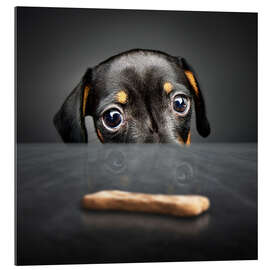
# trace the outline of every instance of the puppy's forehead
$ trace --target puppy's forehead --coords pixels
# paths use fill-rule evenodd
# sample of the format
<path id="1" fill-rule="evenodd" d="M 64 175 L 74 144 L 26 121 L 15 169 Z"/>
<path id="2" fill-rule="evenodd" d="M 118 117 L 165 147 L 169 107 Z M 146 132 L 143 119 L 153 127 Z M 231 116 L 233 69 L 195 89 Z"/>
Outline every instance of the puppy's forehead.
<path id="1" fill-rule="evenodd" d="M 154 54 L 137 53 L 133 54 L 123 55 L 113 60 L 108 70 L 107 77 L 107 83 L 106 87 L 116 87 L 124 81 L 127 82 L 129 78 L 127 76 L 127 72 L 132 73 L 133 79 L 138 80 L 145 83 L 145 84 L 149 83 L 149 78 L 171 81 L 177 81 L 177 76 L 174 64 L 167 59 L 163 56 Z"/>

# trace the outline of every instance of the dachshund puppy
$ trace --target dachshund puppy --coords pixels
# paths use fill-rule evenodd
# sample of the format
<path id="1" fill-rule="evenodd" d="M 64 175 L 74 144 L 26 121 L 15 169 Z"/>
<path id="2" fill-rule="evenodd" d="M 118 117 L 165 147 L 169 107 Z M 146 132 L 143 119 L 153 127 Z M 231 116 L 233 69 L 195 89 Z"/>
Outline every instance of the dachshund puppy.
<path id="1" fill-rule="evenodd" d="M 193 103 L 195 104 L 197 130 L 201 136 L 206 137 L 210 134 L 210 126 L 206 114 L 204 99 L 194 72 L 184 58 L 174 57 L 160 51 L 135 49 L 114 56 L 94 67 L 88 69 L 77 86 L 67 98 L 54 119 L 54 123 L 64 142 L 88 142 L 87 133 L 84 118 L 88 115 L 93 116 L 97 136 L 102 143 L 169 143 L 173 142 L 184 144 L 190 144 L 190 125 Z"/>

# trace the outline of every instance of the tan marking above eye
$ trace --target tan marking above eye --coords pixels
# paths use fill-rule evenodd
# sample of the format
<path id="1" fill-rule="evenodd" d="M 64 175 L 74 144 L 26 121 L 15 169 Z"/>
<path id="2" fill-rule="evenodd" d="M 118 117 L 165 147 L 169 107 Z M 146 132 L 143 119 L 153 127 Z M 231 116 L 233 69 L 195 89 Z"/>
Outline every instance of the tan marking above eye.
<path id="1" fill-rule="evenodd" d="M 195 92 L 198 97 L 199 94 L 199 90 L 194 76 L 192 72 L 188 70 L 187 70 L 185 71 L 184 71 L 186 76 L 188 80 Z"/>
<path id="2" fill-rule="evenodd" d="M 168 95 L 173 89 L 173 85 L 169 82 L 165 82 L 163 86 L 163 88 Z"/>
<path id="3" fill-rule="evenodd" d="M 123 104 L 127 103 L 128 97 L 127 93 L 123 90 L 120 90 L 116 95 L 116 99 L 119 103 Z"/>

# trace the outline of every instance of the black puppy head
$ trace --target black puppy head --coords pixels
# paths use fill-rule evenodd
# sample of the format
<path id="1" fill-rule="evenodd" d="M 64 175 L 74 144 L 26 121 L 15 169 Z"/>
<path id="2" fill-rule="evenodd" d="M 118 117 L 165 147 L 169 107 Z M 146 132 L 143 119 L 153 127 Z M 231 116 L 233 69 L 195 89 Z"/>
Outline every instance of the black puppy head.
<path id="1" fill-rule="evenodd" d="M 62 138 L 66 142 L 87 142 L 87 133 L 84 120 L 85 116 L 89 115 L 93 116 L 97 134 L 101 142 L 120 142 L 124 143 L 137 142 L 141 143 L 148 142 L 176 142 L 190 144 L 190 123 L 192 111 L 192 101 L 194 101 L 196 113 L 196 121 L 197 129 L 201 136 L 206 137 L 210 132 L 210 127 L 206 115 L 204 100 L 198 82 L 192 69 L 183 58 L 174 57 L 158 51 L 144 50 L 132 50 L 107 59 L 92 69 L 88 69 L 78 85 L 67 98 L 54 119 L 54 123 Z"/>

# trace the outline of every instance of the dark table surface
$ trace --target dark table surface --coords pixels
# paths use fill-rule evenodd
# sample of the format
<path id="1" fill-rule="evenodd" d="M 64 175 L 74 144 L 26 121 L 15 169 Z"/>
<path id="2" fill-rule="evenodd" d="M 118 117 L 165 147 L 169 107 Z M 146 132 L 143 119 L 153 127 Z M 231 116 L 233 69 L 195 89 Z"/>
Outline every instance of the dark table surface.
<path id="1" fill-rule="evenodd" d="M 20 265 L 46 264 L 88 263 L 184 261 L 199 260 L 226 260 L 257 259 L 257 144 L 213 144 L 193 144 L 188 148 L 175 145 L 109 145 L 91 144 L 87 145 L 43 144 L 17 144 L 16 223 L 16 263 Z M 212 202 L 209 211 L 200 216 L 192 218 L 184 218 L 142 213 L 85 211 L 79 206 L 82 195 L 105 189 L 117 189 L 137 192 L 175 194 L 199 194 L 208 196 Z"/>

